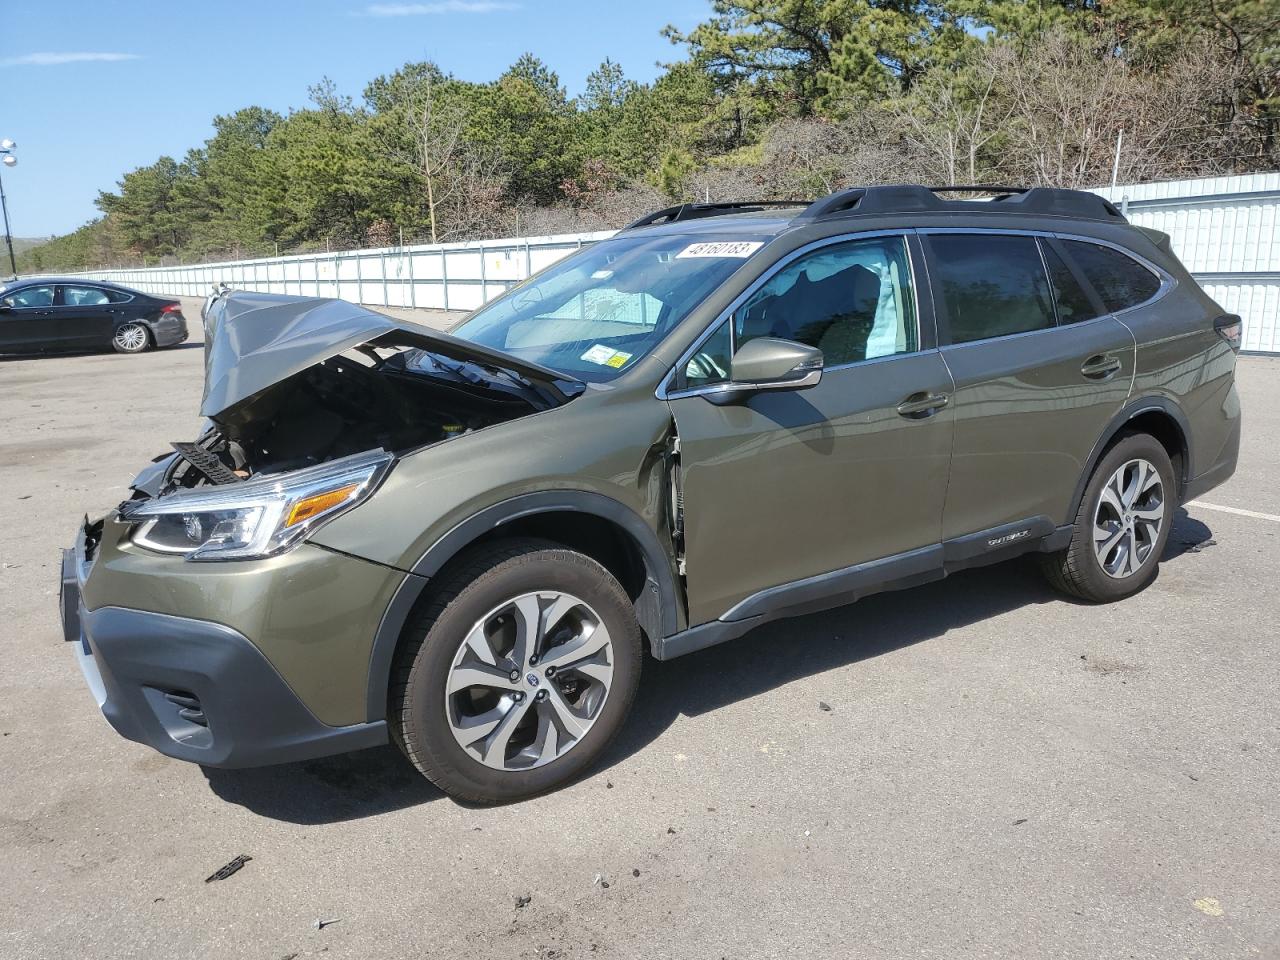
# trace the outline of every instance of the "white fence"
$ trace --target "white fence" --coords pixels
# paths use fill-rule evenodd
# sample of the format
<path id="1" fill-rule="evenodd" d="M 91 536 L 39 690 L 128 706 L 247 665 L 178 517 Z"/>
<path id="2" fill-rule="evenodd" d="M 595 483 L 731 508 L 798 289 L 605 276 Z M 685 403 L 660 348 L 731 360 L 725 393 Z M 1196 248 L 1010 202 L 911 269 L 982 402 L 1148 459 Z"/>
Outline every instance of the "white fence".
<path id="1" fill-rule="evenodd" d="M 214 264 L 94 272 L 84 276 L 113 280 L 154 294 L 204 296 L 217 281 L 256 291 L 337 297 L 369 305 L 471 310 L 582 245 L 610 236 L 611 231 L 545 237 L 312 254 Z M 1131 222 L 1170 234 L 1173 248 L 1202 286 L 1222 307 L 1244 319 L 1244 349 L 1280 354 L 1280 172 L 1113 187 L 1095 191 L 1123 208 Z"/>
<path id="2" fill-rule="evenodd" d="M 1226 310 L 1240 315 L 1244 322 L 1243 349 L 1280 354 L 1280 172 L 1273 173 L 1176 181 L 1095 190 L 1122 208 L 1132 223 L 1169 233 L 1174 251 L 1208 294 Z"/>
<path id="3" fill-rule="evenodd" d="M 568 235 L 318 253 L 198 265 L 94 271 L 80 276 L 118 282 L 142 291 L 167 296 L 205 297 L 216 283 L 224 282 L 238 289 L 294 295 L 335 297 L 367 305 L 470 311 L 524 279 L 584 245 L 612 235 L 612 231 Z"/>

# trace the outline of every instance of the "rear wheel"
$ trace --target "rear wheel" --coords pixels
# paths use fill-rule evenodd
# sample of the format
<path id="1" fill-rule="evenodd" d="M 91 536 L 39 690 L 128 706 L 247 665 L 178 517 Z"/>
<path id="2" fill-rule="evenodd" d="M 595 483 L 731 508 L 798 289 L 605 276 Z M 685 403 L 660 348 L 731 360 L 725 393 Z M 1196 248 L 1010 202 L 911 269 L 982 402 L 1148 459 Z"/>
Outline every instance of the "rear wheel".
<path id="1" fill-rule="evenodd" d="M 469 801 L 489 803 L 524 798 L 556 787 L 579 775 L 596 759 L 622 725 L 635 695 L 641 667 L 641 636 L 630 599 L 614 577 L 591 558 L 546 541 L 520 540 L 478 550 L 455 567 L 423 612 L 408 627 L 390 692 L 389 717 L 394 739 L 419 771 L 448 793 Z"/>
<path id="2" fill-rule="evenodd" d="M 1159 561 L 1169 535 L 1176 506 L 1176 482 L 1172 464 L 1164 447 L 1148 434 L 1131 434 L 1116 442 L 1099 461 L 1085 491 L 1075 520 L 1072 540 L 1066 551 L 1042 557 L 1042 565 L 1051 584 L 1065 593 L 1096 603 L 1122 599 L 1146 587 L 1155 578 Z"/>
<path id="3" fill-rule="evenodd" d="M 116 352 L 129 354 L 144 352 L 151 344 L 150 332 L 145 325 L 137 322 L 128 322 L 117 328 L 112 336 L 112 347 Z"/>

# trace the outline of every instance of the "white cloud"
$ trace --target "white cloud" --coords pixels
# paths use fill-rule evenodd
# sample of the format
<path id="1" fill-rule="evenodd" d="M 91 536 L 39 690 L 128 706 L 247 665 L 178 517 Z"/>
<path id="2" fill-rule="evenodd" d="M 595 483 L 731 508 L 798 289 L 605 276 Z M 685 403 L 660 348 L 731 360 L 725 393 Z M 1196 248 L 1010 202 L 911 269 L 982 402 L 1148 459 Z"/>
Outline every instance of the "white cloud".
<path id="1" fill-rule="evenodd" d="M 140 59 L 140 55 L 129 53 L 105 52 L 37 52 L 19 56 L 0 59 L 0 65 L 5 66 L 33 65 L 48 66 L 84 62 L 114 62 Z"/>
<path id="2" fill-rule="evenodd" d="M 438 0 L 438 2 L 416 3 L 382 3 L 369 5 L 364 12 L 367 16 L 380 17 L 398 17 L 448 14 L 452 13 L 479 14 L 517 9 L 520 4 L 496 0 Z"/>

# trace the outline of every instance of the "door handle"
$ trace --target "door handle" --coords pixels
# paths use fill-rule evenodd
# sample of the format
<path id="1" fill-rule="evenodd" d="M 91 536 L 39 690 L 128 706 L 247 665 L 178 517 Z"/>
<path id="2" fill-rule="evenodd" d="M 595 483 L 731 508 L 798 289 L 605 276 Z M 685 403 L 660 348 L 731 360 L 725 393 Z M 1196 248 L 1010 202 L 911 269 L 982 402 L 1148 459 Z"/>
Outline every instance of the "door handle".
<path id="1" fill-rule="evenodd" d="M 1084 362 L 1081 367 L 1081 372 L 1086 378 L 1098 380 L 1106 380 L 1118 373 L 1122 367 L 1122 361 L 1117 357 L 1105 355 L 1095 355 Z"/>
<path id="2" fill-rule="evenodd" d="M 921 419 L 931 416 L 946 406 L 949 401 L 949 396 L 945 394 L 933 394 L 925 392 L 919 392 L 909 396 L 896 407 L 898 414 L 904 417 L 915 419 Z"/>

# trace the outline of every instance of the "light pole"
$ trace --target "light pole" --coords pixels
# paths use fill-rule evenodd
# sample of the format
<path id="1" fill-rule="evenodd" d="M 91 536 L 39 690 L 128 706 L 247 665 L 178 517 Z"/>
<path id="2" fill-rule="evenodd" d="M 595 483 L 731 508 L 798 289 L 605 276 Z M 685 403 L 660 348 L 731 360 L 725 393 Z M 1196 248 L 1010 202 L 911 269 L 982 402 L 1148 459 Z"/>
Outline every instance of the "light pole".
<path id="1" fill-rule="evenodd" d="M 5 235 L 11 267 L 12 274 L 16 277 L 16 262 L 13 249 L 12 238 L 7 211 L 7 202 L 4 194 L 2 178 L 0 178 L 0 208 L 3 212 L 5 228 Z M 7 167 L 14 167 L 18 160 L 14 154 L 16 143 L 10 139 L 0 140 L 0 162 Z"/>

